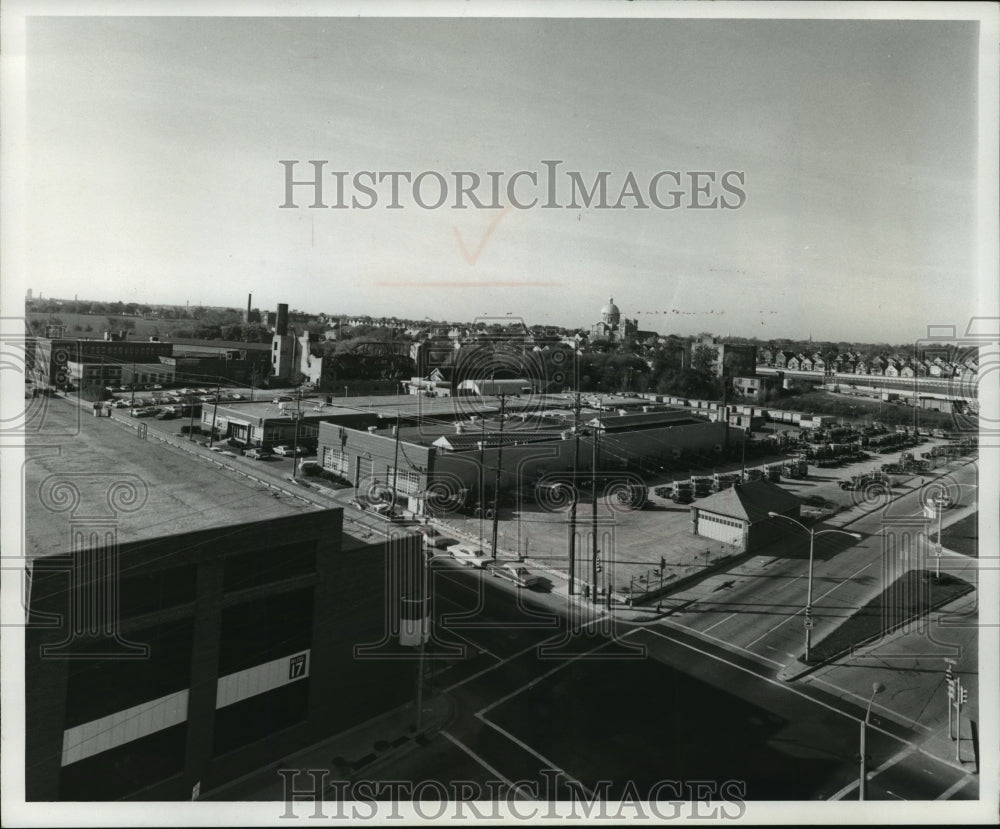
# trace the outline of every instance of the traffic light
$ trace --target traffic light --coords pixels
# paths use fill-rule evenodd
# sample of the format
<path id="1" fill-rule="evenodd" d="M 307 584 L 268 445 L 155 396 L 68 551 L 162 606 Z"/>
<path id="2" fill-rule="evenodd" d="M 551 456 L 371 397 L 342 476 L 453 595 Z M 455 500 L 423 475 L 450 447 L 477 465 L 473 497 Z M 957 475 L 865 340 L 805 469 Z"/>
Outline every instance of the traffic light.
<path id="1" fill-rule="evenodd" d="M 960 688 L 960 698 L 959 703 L 963 705 L 967 702 L 968 698 L 968 690 L 964 688 Z"/>
<path id="2" fill-rule="evenodd" d="M 948 698 L 953 700 L 955 696 L 955 681 L 953 677 L 948 677 L 947 680 Z"/>
<path id="3" fill-rule="evenodd" d="M 665 570 L 666 565 L 666 561 L 665 556 L 661 556 L 660 563 L 660 567 L 661 571 Z"/>

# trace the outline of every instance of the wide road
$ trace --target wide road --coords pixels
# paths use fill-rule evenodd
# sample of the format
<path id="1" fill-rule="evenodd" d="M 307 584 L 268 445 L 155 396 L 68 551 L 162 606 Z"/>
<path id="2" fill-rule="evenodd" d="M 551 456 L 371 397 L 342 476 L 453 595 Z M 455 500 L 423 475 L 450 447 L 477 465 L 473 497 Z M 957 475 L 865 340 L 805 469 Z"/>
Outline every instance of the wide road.
<path id="1" fill-rule="evenodd" d="M 667 624 L 639 625 L 609 622 L 605 617 L 565 619 L 564 597 L 523 590 L 470 569 L 442 565 L 434 567 L 435 635 L 441 644 L 429 646 L 427 694 L 447 694 L 456 714 L 426 748 L 378 769 L 378 779 L 495 781 L 501 791 L 515 786 L 524 799 L 567 799 L 572 789 L 584 796 L 678 798 L 672 780 L 683 786 L 699 781 L 727 784 L 745 800 L 824 800 L 837 797 L 856 798 L 861 708 L 814 687 L 801 688 L 781 682 L 758 660 L 714 645 Z M 876 771 L 868 792 L 871 799 L 933 799 L 960 791 L 965 774 L 916 750 L 911 731 L 875 715 L 868 733 L 869 768 Z M 454 644 L 465 647 L 465 658 L 434 659 L 435 652 Z"/>
<path id="2" fill-rule="evenodd" d="M 785 539 L 738 566 L 710 576 L 693 588 L 672 595 L 663 605 L 670 610 L 670 621 L 724 647 L 739 651 L 779 670 L 803 655 L 805 643 L 804 612 L 807 599 L 809 533 L 789 523 Z M 920 521 L 922 506 L 921 478 L 917 476 L 894 490 L 898 497 L 889 506 L 856 508 L 816 528 L 842 530 L 860 535 L 860 541 L 838 533 L 819 534 L 815 540 L 812 594 L 813 642 L 819 642 L 827 633 L 877 595 L 905 570 L 912 567 L 935 568 L 934 556 L 920 559 L 916 537 L 924 531 Z M 952 463 L 945 476 L 928 474 L 924 482 L 926 488 L 936 479 L 952 493 L 956 509 L 976 501 L 977 465 L 967 460 Z M 976 584 L 976 560 L 953 556 L 942 559 L 941 568 Z M 914 543 L 908 558 L 902 555 L 904 536 Z"/>

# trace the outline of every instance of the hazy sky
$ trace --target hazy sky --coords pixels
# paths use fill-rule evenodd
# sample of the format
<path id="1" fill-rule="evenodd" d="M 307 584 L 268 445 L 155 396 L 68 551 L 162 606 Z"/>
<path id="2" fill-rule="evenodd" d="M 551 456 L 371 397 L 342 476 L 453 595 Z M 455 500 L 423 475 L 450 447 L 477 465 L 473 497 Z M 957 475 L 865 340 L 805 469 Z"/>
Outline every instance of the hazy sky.
<path id="1" fill-rule="evenodd" d="M 577 20 L 101 18 L 30 18 L 27 29 L 28 204 L 27 286 L 50 296 L 243 306 L 250 291 L 258 308 L 282 302 L 316 312 L 464 319 L 511 315 L 535 323 L 574 326 L 592 324 L 609 295 L 640 327 L 666 332 L 909 341 L 929 323 L 963 323 L 975 310 L 977 24 L 952 22 Z M 604 169 L 613 203 L 630 170 L 643 188 L 657 171 L 743 171 L 746 202 L 740 209 L 451 209 L 421 209 L 403 181 L 400 210 L 387 209 L 388 181 L 375 209 L 309 209 L 310 193 L 297 189 L 298 209 L 279 209 L 285 195 L 282 159 L 297 159 L 300 179 L 311 175 L 310 158 L 350 175 L 362 171 L 544 173 L 542 160 L 559 159 L 589 182 Z M 522 181 L 524 200 L 546 193 Z M 334 178 L 325 179 L 326 202 L 334 202 Z"/>

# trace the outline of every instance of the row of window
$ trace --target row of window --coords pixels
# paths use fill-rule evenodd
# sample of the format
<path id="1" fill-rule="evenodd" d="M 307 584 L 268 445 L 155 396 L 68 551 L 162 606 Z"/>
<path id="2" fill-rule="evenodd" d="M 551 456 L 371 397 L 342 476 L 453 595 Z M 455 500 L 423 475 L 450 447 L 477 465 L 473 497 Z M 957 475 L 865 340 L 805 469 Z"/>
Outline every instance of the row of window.
<path id="1" fill-rule="evenodd" d="M 745 525 L 743 521 L 732 519 L 705 513 L 700 513 L 699 515 L 700 519 L 732 527 L 741 528 Z"/>

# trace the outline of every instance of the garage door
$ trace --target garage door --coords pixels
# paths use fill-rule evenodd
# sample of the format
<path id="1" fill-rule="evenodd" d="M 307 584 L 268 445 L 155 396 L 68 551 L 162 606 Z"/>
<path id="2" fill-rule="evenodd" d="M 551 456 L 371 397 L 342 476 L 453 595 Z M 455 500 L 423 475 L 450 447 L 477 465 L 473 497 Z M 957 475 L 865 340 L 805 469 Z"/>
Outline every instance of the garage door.
<path id="1" fill-rule="evenodd" d="M 743 546 L 744 522 L 730 517 L 699 511 L 697 533 L 707 538 L 738 546 Z"/>

